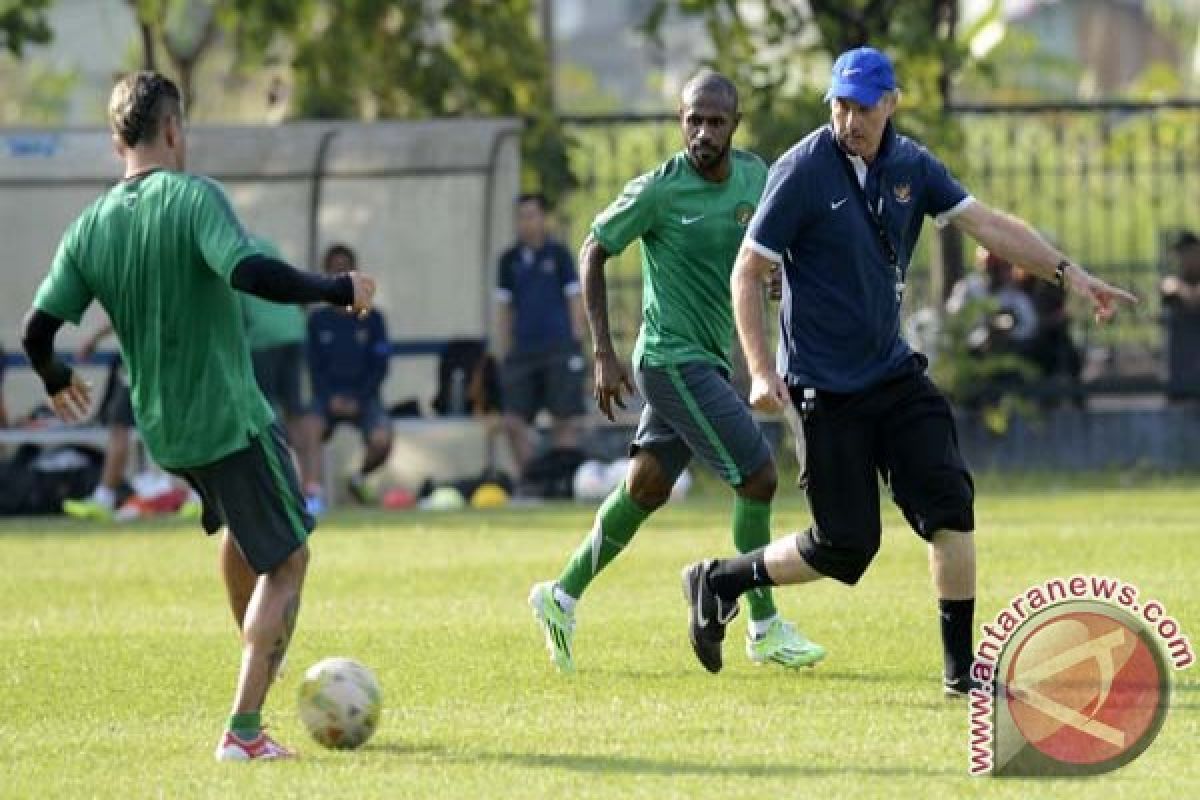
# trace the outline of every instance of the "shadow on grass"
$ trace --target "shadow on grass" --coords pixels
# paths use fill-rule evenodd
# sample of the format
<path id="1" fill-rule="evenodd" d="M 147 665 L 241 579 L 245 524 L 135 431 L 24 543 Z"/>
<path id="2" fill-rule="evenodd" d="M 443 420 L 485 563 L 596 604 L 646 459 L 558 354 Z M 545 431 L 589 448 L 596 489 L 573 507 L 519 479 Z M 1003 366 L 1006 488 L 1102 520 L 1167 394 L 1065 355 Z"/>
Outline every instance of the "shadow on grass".
<path id="1" fill-rule="evenodd" d="M 737 763 L 727 764 L 619 755 L 552 754 L 450 750 L 438 745 L 412 745 L 384 743 L 363 748 L 367 751 L 399 756 L 428 755 L 439 761 L 473 766 L 482 764 L 539 769 L 563 769 L 581 773 L 674 776 L 772 777 L 797 778 L 852 774 L 879 777 L 946 776 L 959 774 L 961 770 L 918 767 L 894 767 L 866 764 L 810 765 L 801 764 Z"/>

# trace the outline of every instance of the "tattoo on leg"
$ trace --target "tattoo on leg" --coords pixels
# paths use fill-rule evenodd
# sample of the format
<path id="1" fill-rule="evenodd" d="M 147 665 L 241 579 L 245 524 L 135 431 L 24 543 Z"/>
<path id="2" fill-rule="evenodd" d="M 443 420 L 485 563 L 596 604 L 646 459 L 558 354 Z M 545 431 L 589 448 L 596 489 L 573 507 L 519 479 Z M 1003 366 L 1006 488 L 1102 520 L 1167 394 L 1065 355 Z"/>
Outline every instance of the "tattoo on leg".
<path id="1" fill-rule="evenodd" d="M 268 657 L 268 673 L 272 682 L 275 677 L 288 648 L 297 620 L 300 601 L 300 596 L 297 594 L 288 600 L 284 608 L 282 621 L 283 627 L 281 634 L 274 644 Z"/>

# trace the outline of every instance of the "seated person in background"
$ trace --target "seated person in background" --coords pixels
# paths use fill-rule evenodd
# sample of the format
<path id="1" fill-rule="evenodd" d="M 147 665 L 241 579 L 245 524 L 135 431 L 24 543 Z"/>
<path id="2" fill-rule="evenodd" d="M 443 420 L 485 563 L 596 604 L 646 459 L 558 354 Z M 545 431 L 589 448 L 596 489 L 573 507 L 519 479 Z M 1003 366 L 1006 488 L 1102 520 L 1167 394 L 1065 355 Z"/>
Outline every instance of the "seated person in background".
<path id="1" fill-rule="evenodd" d="M 980 352 L 1015 352 L 1022 355 L 1037 333 L 1038 319 L 1032 299 L 1018 283 L 1015 268 L 1011 263 L 980 247 L 976 249 L 975 272 L 959 280 L 954 286 L 946 303 L 946 312 L 953 315 L 961 314 L 972 302 L 989 299 L 996 307 L 987 318 L 979 321 L 978 333 L 972 335 L 971 348 Z"/>
<path id="2" fill-rule="evenodd" d="M 251 354 L 256 381 L 264 395 L 286 426 L 288 438 L 294 448 L 309 514 L 317 515 L 325 509 L 320 480 L 320 426 L 314 422 L 304 398 L 304 386 L 307 369 L 306 345 L 307 333 L 307 319 L 304 309 L 298 305 L 274 303 L 248 293 L 239 293 L 247 341 Z M 251 242 L 265 254 L 282 261 L 283 257 L 273 243 L 261 237 L 251 236 Z"/>
<path id="3" fill-rule="evenodd" d="M 111 374 L 110 381 L 94 420 L 105 426 L 108 432 L 100 481 L 89 497 L 77 500 L 65 500 L 62 511 L 70 516 L 85 519 L 111 519 L 116 511 L 119 492 L 127 470 L 132 432 L 135 426 L 130 391 L 121 367 L 115 366 Z M 77 348 L 75 358 L 81 364 L 91 359 L 100 342 L 113 333 L 112 323 L 106 320 Z"/>
<path id="4" fill-rule="evenodd" d="M 580 347 L 585 321 L 579 280 L 571 253 L 547 232 L 547 201 L 541 194 L 523 194 L 517 199 L 517 242 L 501 256 L 498 267 L 496 356 L 502 365 L 502 401 L 513 458 L 519 472 L 524 475 L 535 450 L 530 438 L 530 424 L 543 408 L 553 417 L 553 448 L 562 449 L 578 447 L 580 417 L 585 413 L 584 396 L 585 363 Z"/>
<path id="5" fill-rule="evenodd" d="M 332 307 L 324 306 L 313 311 L 308 320 L 308 358 L 312 379 L 315 409 L 320 418 L 320 437 L 327 440 L 337 423 L 352 422 L 362 433 L 366 449 L 361 466 L 348 480 L 348 490 L 355 499 L 363 503 L 373 502 L 373 496 L 366 484 L 366 477 L 386 461 L 392 447 L 392 426 L 381 399 L 381 387 L 387 373 L 391 347 L 382 313 L 374 309 L 361 318 Z M 345 244 L 334 244 L 326 252 L 323 264 L 325 272 L 332 275 L 356 270 L 356 254 Z"/>
<path id="6" fill-rule="evenodd" d="M 1200 395 L 1200 238 L 1190 231 L 1181 231 L 1168 243 L 1168 266 L 1173 272 L 1162 279 L 1159 288 L 1162 305 L 1165 313 L 1168 385 L 1168 392 L 1172 399 L 1191 398 Z"/>
<path id="7" fill-rule="evenodd" d="M 1070 333 L 1070 321 L 1065 290 L 1051 283 L 1039 279 L 1019 267 L 1017 273 L 1018 284 L 1029 294 L 1036 312 L 1037 324 L 1036 332 L 1025 348 L 1024 353 L 1037 367 L 1043 377 L 1051 379 L 1064 379 L 1073 386 L 1079 385 L 1082 368 L 1082 356 Z"/>

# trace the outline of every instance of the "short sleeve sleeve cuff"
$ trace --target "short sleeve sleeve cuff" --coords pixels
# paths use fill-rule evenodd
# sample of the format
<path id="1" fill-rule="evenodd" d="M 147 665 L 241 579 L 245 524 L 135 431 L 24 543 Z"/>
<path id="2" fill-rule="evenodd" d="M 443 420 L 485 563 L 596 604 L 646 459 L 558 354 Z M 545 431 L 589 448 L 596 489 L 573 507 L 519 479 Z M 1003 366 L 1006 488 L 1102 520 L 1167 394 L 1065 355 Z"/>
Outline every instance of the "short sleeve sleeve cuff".
<path id="1" fill-rule="evenodd" d="M 784 260 L 782 253 L 776 251 L 748 237 L 744 241 L 743 245 L 752 251 L 778 265 L 782 264 Z"/>
<path id="2" fill-rule="evenodd" d="M 954 218 L 963 212 L 975 202 L 975 197 L 968 195 L 959 202 L 949 209 L 939 214 L 934 217 L 935 224 L 938 229 L 942 229 L 952 222 Z"/>

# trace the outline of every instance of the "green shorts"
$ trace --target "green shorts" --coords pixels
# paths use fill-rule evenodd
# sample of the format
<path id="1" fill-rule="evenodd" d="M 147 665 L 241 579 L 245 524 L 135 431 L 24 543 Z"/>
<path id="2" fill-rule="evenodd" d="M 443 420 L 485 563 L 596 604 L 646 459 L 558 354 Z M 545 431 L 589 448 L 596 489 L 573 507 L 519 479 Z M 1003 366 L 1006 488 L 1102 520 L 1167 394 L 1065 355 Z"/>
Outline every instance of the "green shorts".
<path id="1" fill-rule="evenodd" d="M 307 513 L 285 434 L 276 420 L 261 435 L 251 437 L 249 446 L 209 464 L 198 467 L 173 470 L 187 481 L 199 495 L 203 504 L 202 525 L 209 535 L 227 526 L 246 560 L 258 575 L 269 573 L 281 564 L 304 543 L 315 527 L 315 519 Z"/>

